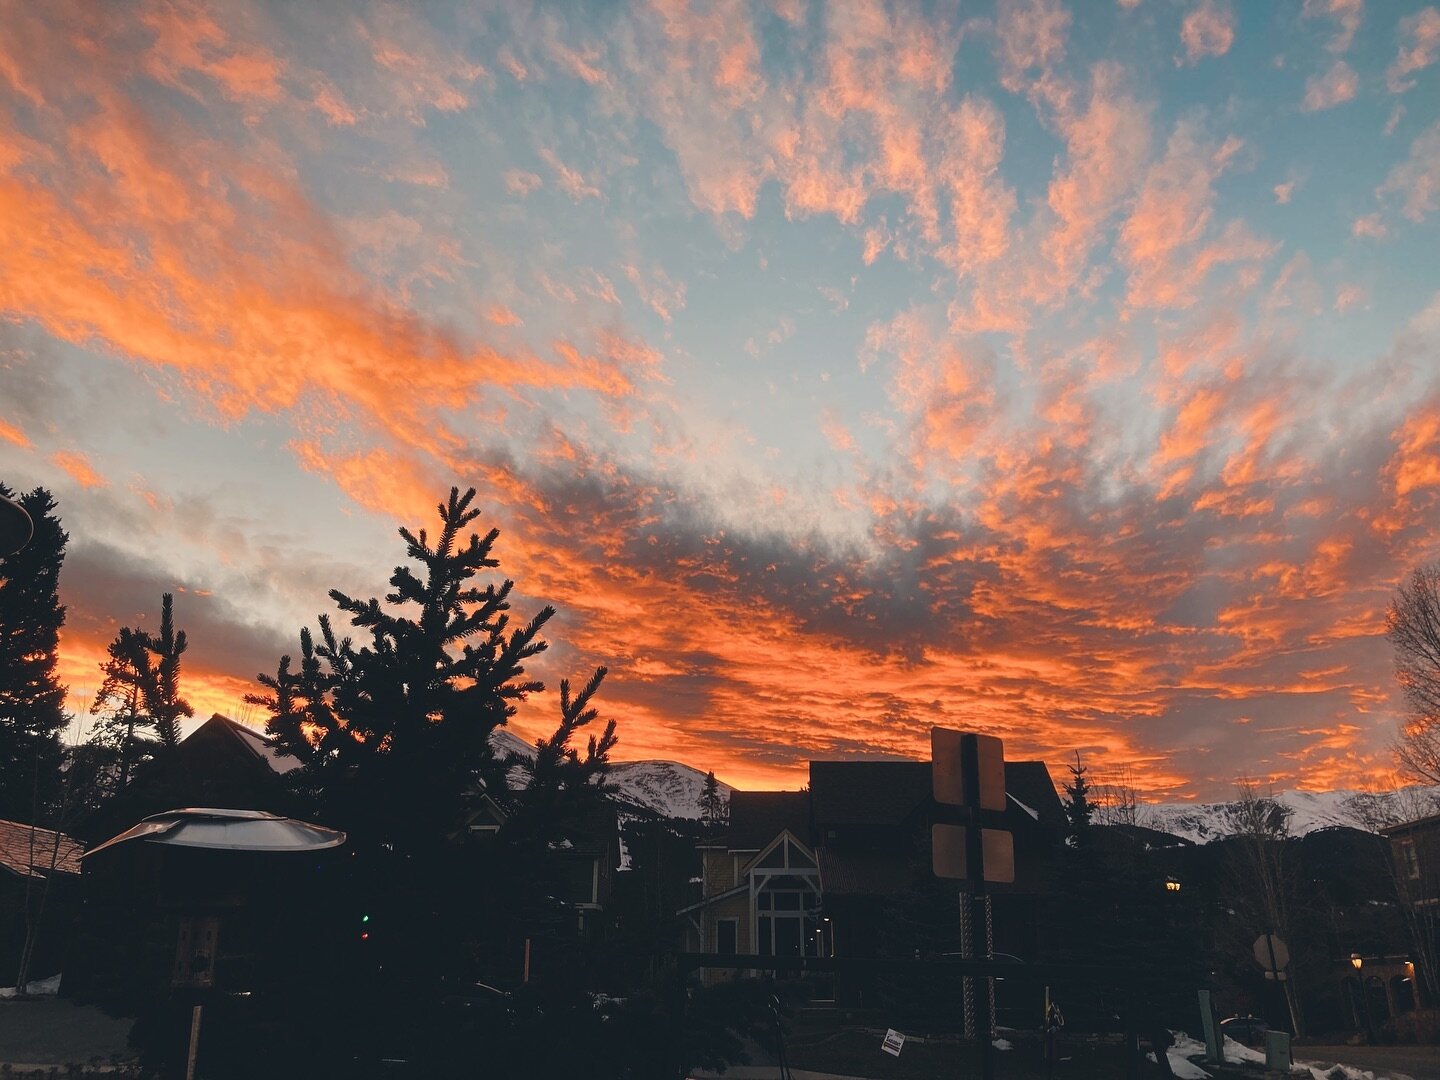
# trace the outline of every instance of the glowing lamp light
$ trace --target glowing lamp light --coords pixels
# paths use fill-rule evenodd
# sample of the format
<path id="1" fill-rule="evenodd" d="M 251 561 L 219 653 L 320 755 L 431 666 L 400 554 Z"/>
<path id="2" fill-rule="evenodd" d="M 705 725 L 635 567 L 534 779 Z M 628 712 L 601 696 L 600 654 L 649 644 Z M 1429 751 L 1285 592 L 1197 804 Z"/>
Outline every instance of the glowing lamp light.
<path id="1" fill-rule="evenodd" d="M 1350 957 L 1351 966 L 1358 971 L 1361 969 L 1363 961 L 1359 953 L 1352 953 Z"/>
<path id="2" fill-rule="evenodd" d="M 1174 880 L 1167 880 L 1165 884 L 1166 890 L 1170 892 L 1179 892 L 1181 889 L 1181 883 Z"/>

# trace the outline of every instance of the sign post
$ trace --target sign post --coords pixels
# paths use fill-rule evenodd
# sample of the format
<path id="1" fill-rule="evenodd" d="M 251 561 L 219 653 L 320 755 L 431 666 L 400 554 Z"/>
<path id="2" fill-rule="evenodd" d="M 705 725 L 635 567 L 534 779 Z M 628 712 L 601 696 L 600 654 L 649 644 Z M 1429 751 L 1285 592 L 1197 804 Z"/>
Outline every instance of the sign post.
<path id="1" fill-rule="evenodd" d="M 941 820 L 932 825 L 932 869 L 937 876 L 967 882 L 960 895 L 962 957 L 973 960 L 983 940 L 983 959 L 993 959 L 993 922 L 987 883 L 1014 883 L 1014 836 L 1004 826 L 1003 816 L 1006 806 L 1003 747 L 1001 739 L 932 727 L 932 794 L 942 810 Z M 977 980 L 967 975 L 963 980 L 965 1035 L 980 1040 L 981 1080 L 993 1080 L 994 980 L 989 975 Z M 943 813 L 949 807 L 957 808 L 960 813 Z M 959 819 L 953 823 L 942 818 Z"/>

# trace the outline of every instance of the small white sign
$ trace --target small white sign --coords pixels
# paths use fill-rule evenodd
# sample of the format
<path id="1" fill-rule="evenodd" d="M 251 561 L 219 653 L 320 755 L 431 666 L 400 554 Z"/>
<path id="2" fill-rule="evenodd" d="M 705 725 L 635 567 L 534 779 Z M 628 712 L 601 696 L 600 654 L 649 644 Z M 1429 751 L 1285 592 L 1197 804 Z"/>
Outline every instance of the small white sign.
<path id="1" fill-rule="evenodd" d="M 899 1058 L 906 1036 L 893 1029 L 888 1029 L 882 1044 L 882 1051 Z"/>

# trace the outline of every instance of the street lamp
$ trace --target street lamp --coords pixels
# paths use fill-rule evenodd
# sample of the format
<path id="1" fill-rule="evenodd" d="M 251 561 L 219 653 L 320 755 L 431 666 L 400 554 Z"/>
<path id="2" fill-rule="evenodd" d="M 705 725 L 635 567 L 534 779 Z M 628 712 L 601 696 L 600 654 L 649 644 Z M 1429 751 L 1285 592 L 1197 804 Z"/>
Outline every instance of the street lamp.
<path id="1" fill-rule="evenodd" d="M 1376 1045 L 1377 1039 L 1366 978 L 1362 973 L 1359 982 L 1359 989 L 1363 1007 L 1367 1031 L 1367 1037 L 1370 1045 Z M 1350 958 L 1351 966 L 1358 972 L 1362 972 L 1363 962 L 1361 955 L 1357 953 L 1352 953 Z"/>
<path id="2" fill-rule="evenodd" d="M 28 543 L 33 534 L 33 524 L 28 514 L 20 504 L 0 494 L 0 558 L 16 553 Z"/>
<path id="3" fill-rule="evenodd" d="M 1353 968 L 1358 971 L 1361 970 L 1363 961 L 1359 953 L 1352 953 L 1350 957 L 1350 962 Z"/>

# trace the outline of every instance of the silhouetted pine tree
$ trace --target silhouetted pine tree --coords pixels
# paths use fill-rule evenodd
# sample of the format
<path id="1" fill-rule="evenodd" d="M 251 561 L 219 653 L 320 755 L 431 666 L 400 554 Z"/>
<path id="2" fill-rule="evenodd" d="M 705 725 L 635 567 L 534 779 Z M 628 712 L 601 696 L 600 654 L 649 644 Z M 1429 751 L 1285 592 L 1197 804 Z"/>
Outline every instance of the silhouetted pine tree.
<path id="1" fill-rule="evenodd" d="M 179 695 L 180 662 L 188 644 L 185 632 L 174 630 L 173 595 L 166 592 L 162 598 L 161 626 L 158 635 L 144 635 L 147 648 L 154 658 L 153 677 L 146 692 L 146 706 L 154 725 L 162 754 L 174 751 L 180 740 L 180 718 L 194 716 L 193 707 Z"/>
<path id="2" fill-rule="evenodd" d="M 64 709 L 65 689 L 56 678 L 58 639 L 66 610 L 58 601 L 58 583 L 68 537 L 53 512 L 57 506 L 49 491 L 37 488 L 17 500 L 31 516 L 35 531 L 30 543 L 20 551 L 0 559 L 0 817 L 27 822 L 43 819 L 55 806 L 61 786 L 61 733 L 69 720 Z M 13 499 L 16 493 L 0 483 L 0 494 Z"/>
<path id="3" fill-rule="evenodd" d="M 516 1012 L 542 1024 L 542 1035 L 527 1048 L 559 1046 L 596 1012 L 582 988 L 583 964 L 557 963 L 562 928 L 574 933 L 575 915 L 560 902 L 546 858 L 564 844 L 571 820 L 602 800 L 604 771 L 616 736 L 611 722 L 581 750 L 571 744 L 597 717 L 592 702 L 605 673 L 600 668 L 575 695 L 562 683 L 560 725 L 552 737 L 540 741 L 525 786 L 509 791 L 506 773 L 516 762 L 496 759 L 489 737 L 541 683 L 526 677 L 525 663 L 547 647 L 538 633 L 555 611 L 547 605 L 530 621 L 511 627 L 511 580 L 480 585 L 476 577 L 499 565 L 491 553 L 499 531 L 465 535 L 478 516 L 473 491 L 453 490 L 439 508 L 439 535 L 400 529 L 409 557 L 424 569 L 395 568 L 385 600 L 357 600 L 335 590 L 329 595 L 361 634 L 360 642 L 337 635 L 328 617 L 320 616 L 318 636 L 302 630 L 298 667 L 284 656 L 275 674 L 259 676 L 267 692 L 246 699 L 269 710 L 267 730 L 303 766 L 289 774 L 317 817 L 348 832 L 352 859 L 345 861 L 344 909 L 326 913 L 326 927 L 346 927 L 333 987 L 321 995 L 329 1018 L 305 1023 L 334 1053 L 351 1053 L 377 1031 L 394 1031 L 395 1015 L 429 1015 L 439 1008 L 448 978 L 518 984 L 528 937 L 535 944 L 530 989 L 548 995 L 543 1013 L 516 997 Z M 471 837 L 467 825 L 487 793 L 510 814 L 499 836 Z M 417 1040 L 415 1060 L 443 1062 L 461 1047 L 444 1031 Z M 508 1028 L 487 1035 L 487 1067 L 501 1076 Z"/>
<path id="4" fill-rule="evenodd" d="M 525 625 L 511 630 L 509 610 L 513 581 L 476 586 L 474 576 L 499 564 L 490 554 L 499 530 L 461 540 L 462 533 L 480 514 L 471 505 L 476 491 L 452 488 L 448 502 L 438 507 L 442 528 L 432 547 L 427 530 L 399 529 L 410 558 L 424 566 L 423 580 L 405 566 L 395 568 L 384 608 L 376 598 L 363 602 L 332 589 L 334 603 L 369 638 L 366 645 L 336 636 L 327 617 L 320 616 L 320 644 L 302 631 L 300 671 L 292 671 L 290 657 L 283 657 L 275 676 L 258 676 L 270 693 L 246 698 L 271 712 L 266 730 L 305 765 L 298 781 L 315 799 L 317 813 L 351 832 L 358 843 L 388 845 L 389 850 L 407 851 L 448 841 L 461 828 L 475 792 L 504 775 L 490 748 L 489 735 L 513 715 L 516 703 L 544 686 L 524 677 L 526 661 L 548 647 L 537 635 L 555 610 L 547 606 Z"/>
<path id="5" fill-rule="evenodd" d="M 728 805 L 719 788 L 719 783 L 713 770 L 707 773 L 700 798 L 701 822 L 708 832 L 715 832 L 724 826 L 728 819 Z"/>
<path id="6" fill-rule="evenodd" d="M 1064 786 L 1066 797 L 1064 801 L 1064 809 L 1069 825 L 1069 836 L 1077 845 L 1084 843 L 1088 835 L 1094 808 L 1089 798 L 1089 786 L 1085 778 L 1087 767 L 1082 764 L 1078 750 L 1075 756 L 1075 764 L 1068 767 L 1071 774 L 1071 781 Z"/>
<path id="7" fill-rule="evenodd" d="M 119 794 L 127 788 L 134 768 L 148 758 L 153 750 L 155 723 L 145 707 L 144 698 L 155 676 L 144 635 L 130 627 L 122 627 L 107 648 L 107 658 L 99 665 L 103 676 L 102 684 L 91 705 L 91 714 L 104 714 L 90 740 L 93 745 L 92 762 L 99 770 L 113 775 L 113 783 L 103 785 L 112 794 Z M 102 766 L 99 754 L 109 761 L 107 766 Z"/>

